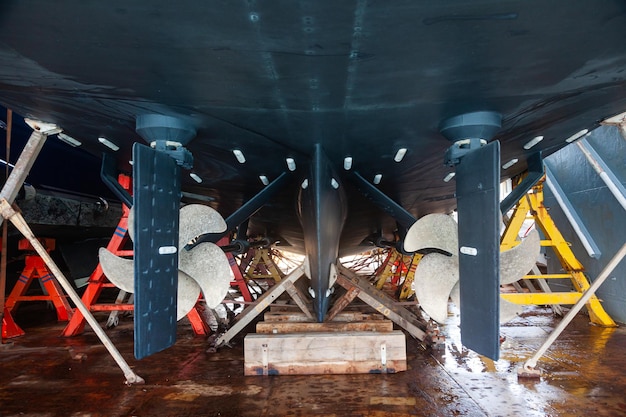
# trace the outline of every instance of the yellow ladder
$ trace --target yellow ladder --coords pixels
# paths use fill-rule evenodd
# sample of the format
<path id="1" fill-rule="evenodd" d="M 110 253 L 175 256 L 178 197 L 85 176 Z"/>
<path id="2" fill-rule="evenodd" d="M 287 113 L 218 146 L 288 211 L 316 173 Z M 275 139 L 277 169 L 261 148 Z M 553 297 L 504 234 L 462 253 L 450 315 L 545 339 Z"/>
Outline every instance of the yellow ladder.
<path id="1" fill-rule="evenodd" d="M 555 274 L 525 275 L 524 279 L 558 279 L 569 278 L 575 288 L 574 292 L 513 293 L 502 293 L 501 298 L 514 303 L 528 305 L 575 304 L 590 285 L 584 273 L 584 266 L 577 260 L 569 245 L 556 226 L 544 204 L 543 179 L 536 186 L 519 201 L 501 239 L 501 250 L 509 249 L 519 244 L 517 237 L 525 219 L 533 219 L 546 238 L 540 242 L 543 247 L 551 247 L 559 260 L 565 273 Z M 616 327 L 615 323 L 603 308 L 598 298 L 594 294 L 586 305 L 592 323 L 605 327 Z"/>

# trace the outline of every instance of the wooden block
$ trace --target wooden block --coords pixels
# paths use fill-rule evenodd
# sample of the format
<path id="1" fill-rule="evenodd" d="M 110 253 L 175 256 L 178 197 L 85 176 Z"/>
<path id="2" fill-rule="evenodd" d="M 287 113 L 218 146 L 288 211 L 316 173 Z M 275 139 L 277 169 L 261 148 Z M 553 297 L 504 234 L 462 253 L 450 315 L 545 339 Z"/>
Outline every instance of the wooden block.
<path id="1" fill-rule="evenodd" d="M 318 332 L 347 332 L 356 331 L 379 332 L 389 332 L 393 331 L 393 322 L 389 320 L 367 320 L 369 321 L 345 322 L 326 322 L 322 323 L 312 322 L 259 322 L 256 326 L 256 332 L 265 334 L 278 333 L 295 333 Z"/>
<path id="2" fill-rule="evenodd" d="M 264 321 L 269 322 L 285 321 L 296 322 L 309 322 L 313 321 L 301 312 L 273 312 L 271 311 L 264 314 Z M 384 320 L 384 316 L 382 314 L 374 313 L 350 312 L 345 311 L 338 314 L 333 320 L 334 322 L 359 321 L 380 320 Z"/>
<path id="3" fill-rule="evenodd" d="M 281 312 L 299 312 L 301 308 L 291 300 L 286 301 L 282 300 L 278 300 L 269 306 L 269 311 L 278 313 Z M 375 313 L 376 311 L 366 304 L 362 303 L 358 304 L 359 300 L 355 300 L 352 304 L 346 307 L 343 311 L 348 312 Z"/>
<path id="4" fill-rule="evenodd" d="M 284 334 L 248 334 L 244 340 L 244 375 L 324 374 L 387 373 L 406 371 L 406 341 L 403 331 L 393 331 L 391 332 L 308 333 Z"/>
<path id="5" fill-rule="evenodd" d="M 295 304 L 279 304 L 275 303 L 269 306 L 269 312 L 276 313 L 290 313 L 301 312 L 300 308 Z"/>

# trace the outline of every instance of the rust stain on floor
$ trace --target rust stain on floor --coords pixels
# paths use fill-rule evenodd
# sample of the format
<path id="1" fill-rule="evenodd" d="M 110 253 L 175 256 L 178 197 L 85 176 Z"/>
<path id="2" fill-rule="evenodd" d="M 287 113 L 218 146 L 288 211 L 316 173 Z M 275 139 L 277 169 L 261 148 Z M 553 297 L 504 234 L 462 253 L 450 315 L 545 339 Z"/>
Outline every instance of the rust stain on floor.
<path id="1" fill-rule="evenodd" d="M 495 362 L 467 350 L 459 342 L 458 316 L 453 314 L 441 330 L 446 336 L 445 349 L 438 351 L 423 350 L 415 340 L 407 337 L 408 371 L 395 374 L 244 377 L 242 339 L 237 337 L 233 348 L 224 348 L 215 353 L 207 353 L 206 339 L 193 336 L 190 326 L 183 321 L 179 326 L 179 340 L 173 348 L 140 361 L 133 360 L 132 351 L 132 322 L 128 320 L 107 333 L 137 373 L 147 381 L 145 385 L 125 386 L 122 373 L 91 331 L 73 338 L 59 337 L 64 324 L 47 322 L 25 327 L 26 335 L 12 340 L 13 345 L 0 347 L 0 416 L 352 416 L 403 416 L 418 415 L 441 416 L 561 416 L 583 415 L 610 416 L 626 415 L 626 329 L 604 329 L 589 325 L 587 317 L 579 315 L 537 365 L 544 370 L 544 377 L 536 380 L 518 380 L 516 370 L 538 348 L 557 322 L 549 309 L 534 308 L 500 329 L 506 340 L 502 343 L 501 359 Z"/>

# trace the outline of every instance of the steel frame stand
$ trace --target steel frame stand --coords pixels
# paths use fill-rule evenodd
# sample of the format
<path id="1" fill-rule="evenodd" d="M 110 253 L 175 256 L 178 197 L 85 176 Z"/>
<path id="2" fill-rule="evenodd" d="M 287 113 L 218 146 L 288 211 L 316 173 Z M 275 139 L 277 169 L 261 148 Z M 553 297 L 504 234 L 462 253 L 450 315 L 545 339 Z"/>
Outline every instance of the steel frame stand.
<path id="1" fill-rule="evenodd" d="M 87 308 L 92 312 L 99 311 L 110 311 L 113 316 L 109 318 L 108 325 L 117 320 L 117 312 L 122 311 L 132 311 L 135 307 L 131 304 L 123 304 L 124 294 L 119 294 L 115 304 L 96 304 L 101 293 L 104 288 L 116 288 L 113 284 L 109 282 L 104 273 L 99 262 L 90 276 L 87 287 L 82 297 L 82 301 Z M 129 208 L 124 203 L 122 206 L 122 216 L 106 248 L 117 256 L 132 256 L 133 251 L 123 249 L 128 239 L 128 233 L 127 235 Z M 85 318 L 81 312 L 77 311 L 63 331 L 62 335 L 66 337 L 75 336 L 82 333 L 86 322 Z M 120 185 L 127 191 L 132 189 L 131 177 L 121 174 L 118 178 Z"/>
<path id="2" fill-rule="evenodd" d="M 52 302 L 55 308 L 58 321 L 68 321 L 72 316 L 73 310 L 62 291 L 60 286 L 51 272 L 46 265 L 41 257 L 31 253 L 25 256 L 25 267 L 17 282 L 6 300 L 5 306 L 9 313 L 13 312 L 21 302 L 34 301 L 48 301 Z M 35 280 L 39 280 L 44 295 L 25 295 L 30 286 Z M 54 250 L 55 244 L 54 239 L 39 239 L 44 248 L 49 252 Z M 18 246 L 20 250 L 35 251 L 28 240 L 23 239 L 19 241 Z"/>
<path id="3" fill-rule="evenodd" d="M 247 282 L 242 273 L 240 267 L 237 263 L 235 257 L 232 252 L 225 252 L 226 256 L 229 262 L 230 266 L 235 278 L 235 280 L 231 282 L 231 287 L 235 287 L 239 290 L 243 297 L 245 302 L 252 302 L 253 300 L 252 296 L 248 287 Z M 218 241 L 217 246 L 223 246 L 228 245 L 230 241 L 229 237 L 225 237 Z"/>
<path id="4" fill-rule="evenodd" d="M 526 275 L 524 279 L 538 280 L 539 284 L 545 292 L 527 293 L 505 293 L 501 294 L 502 299 L 518 304 L 527 305 L 547 305 L 574 304 L 580 300 L 584 292 L 589 289 L 590 285 L 584 273 L 584 267 L 576 258 L 570 246 L 556 226 L 544 204 L 543 189 L 543 180 L 532 188 L 532 192 L 524 196 L 519 202 L 514 211 L 502 237 L 501 244 L 502 250 L 508 249 L 518 244 L 517 237 L 524 221 L 531 217 L 547 238 L 540 245 L 552 247 L 566 273 L 562 274 L 540 274 Z M 605 327 L 616 327 L 616 324 L 603 308 L 597 296 L 591 296 L 586 304 L 592 323 Z M 551 292 L 544 279 L 564 279 L 570 279 L 574 287 L 575 292 Z"/>
<path id="5" fill-rule="evenodd" d="M 12 207 L 18 192 L 42 148 L 48 135 L 59 133 L 62 130 L 53 125 L 32 123 L 34 130 L 29 139 L 4 186 L 0 192 L 0 212 L 5 219 L 11 221 L 30 243 L 52 273 L 78 309 L 85 317 L 87 321 L 125 375 L 127 384 L 144 383 L 144 380 L 133 371 L 110 340 L 91 313 L 85 306 L 69 281 L 58 267 L 46 250 L 37 239 L 21 214 Z"/>

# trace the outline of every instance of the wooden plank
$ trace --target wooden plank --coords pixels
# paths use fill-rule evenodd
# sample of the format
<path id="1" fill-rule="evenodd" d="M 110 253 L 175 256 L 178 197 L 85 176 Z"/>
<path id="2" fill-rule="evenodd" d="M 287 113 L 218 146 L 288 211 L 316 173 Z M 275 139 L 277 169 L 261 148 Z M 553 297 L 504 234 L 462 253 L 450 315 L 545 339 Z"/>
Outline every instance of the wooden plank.
<path id="1" fill-rule="evenodd" d="M 419 326 L 419 319 L 412 313 L 401 306 L 397 305 L 393 299 L 381 291 L 372 286 L 369 282 L 363 279 L 345 267 L 338 265 L 338 270 L 337 283 L 348 290 L 356 286 L 360 290 L 358 298 L 370 305 L 376 310 L 406 330 L 413 336 L 423 342 L 426 338 L 426 334 Z"/>
<path id="2" fill-rule="evenodd" d="M 301 311 L 297 304 L 294 303 L 293 300 L 276 300 L 269 308 L 269 312 L 288 312 Z M 347 306 L 343 311 L 360 312 L 365 313 L 369 313 L 376 312 L 370 306 L 357 299 Z M 395 303 L 398 304 L 406 304 L 417 305 L 417 302 L 411 302 L 407 303 Z"/>
<path id="3" fill-rule="evenodd" d="M 264 334 L 322 332 L 345 332 L 358 331 L 381 332 L 389 332 L 393 331 L 393 322 L 389 320 L 370 320 L 368 321 L 346 322 L 326 322 L 322 323 L 312 322 L 259 322 L 256 326 L 256 332 Z"/>
<path id="4" fill-rule="evenodd" d="M 288 321 L 293 322 L 311 322 L 315 321 L 308 317 L 302 312 L 274 312 L 270 311 L 265 313 L 264 318 L 265 322 L 284 322 Z M 336 315 L 333 321 L 356 321 L 379 320 L 383 320 L 384 318 L 383 314 L 373 313 L 351 312 L 344 311 Z"/>
<path id="5" fill-rule="evenodd" d="M 394 331 L 383 333 L 374 332 L 273 334 L 249 334 L 244 339 L 244 375 L 314 374 L 390 373 L 400 372 L 406 370 L 406 342 L 404 333 L 400 331 Z"/>
<path id="6" fill-rule="evenodd" d="M 269 311 L 272 312 L 296 312 L 300 311 L 300 309 L 297 304 L 286 303 L 282 302 L 283 300 L 278 300 L 273 304 L 269 307 Z"/>
<path id="7" fill-rule="evenodd" d="M 296 304 L 306 316 L 313 320 L 314 317 L 313 313 L 311 310 L 308 303 L 307 298 L 303 291 L 302 291 L 292 283 L 288 282 L 286 285 L 286 289 L 288 293 Z"/>
<path id="8" fill-rule="evenodd" d="M 227 332 L 221 335 L 216 339 L 215 346 L 218 347 L 225 345 L 260 314 L 285 291 L 288 283 L 293 283 L 302 277 L 304 273 L 304 267 L 301 265 L 278 283 L 273 286 L 266 292 L 256 300 L 254 304 L 245 309 L 238 317 L 236 321 Z"/>
<path id="9" fill-rule="evenodd" d="M 348 290 L 347 290 L 345 294 L 336 301 L 333 306 L 328 313 L 326 320 L 331 321 L 341 312 L 357 297 L 360 292 L 358 288 L 354 287 Z"/>

